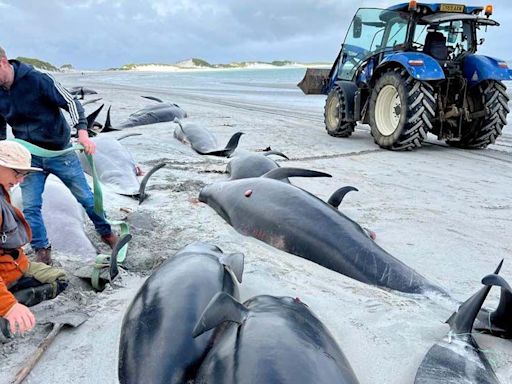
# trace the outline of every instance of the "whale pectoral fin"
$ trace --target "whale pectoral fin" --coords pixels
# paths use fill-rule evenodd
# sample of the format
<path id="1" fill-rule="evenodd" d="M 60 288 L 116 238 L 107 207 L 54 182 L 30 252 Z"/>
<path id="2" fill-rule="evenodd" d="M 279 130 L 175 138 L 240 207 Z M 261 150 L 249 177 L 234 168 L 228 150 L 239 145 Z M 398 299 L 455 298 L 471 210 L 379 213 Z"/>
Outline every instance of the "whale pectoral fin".
<path id="1" fill-rule="evenodd" d="M 231 270 L 239 283 L 242 283 L 242 278 L 244 267 L 244 253 L 230 253 L 232 254 L 225 255 L 220 258 L 220 262 Z"/>
<path id="2" fill-rule="evenodd" d="M 497 286 L 501 287 L 500 300 L 498 306 L 494 312 L 483 310 L 479 313 L 479 319 L 482 323 L 478 326 L 475 326 L 475 329 L 488 332 L 507 338 L 512 338 L 512 288 L 504 278 L 498 275 L 490 275 L 481 280 L 483 284 L 489 286 Z"/>
<path id="3" fill-rule="evenodd" d="M 328 204 L 336 208 L 338 208 L 343 199 L 348 192 L 353 191 L 358 191 L 358 189 L 354 187 L 350 186 L 347 186 L 340 188 L 333 193 L 328 200 Z"/>
<path id="4" fill-rule="evenodd" d="M 453 313 L 446 322 L 449 324 L 451 329 L 457 334 L 470 334 L 472 330 L 475 321 L 490 290 L 492 286 L 487 284 L 483 287 L 460 306 L 457 312 Z M 495 276 L 499 277 L 497 274 L 500 270 L 504 260 L 502 260 L 493 274 L 485 276 L 482 281 L 491 282 L 496 280 Z"/>
<path id="5" fill-rule="evenodd" d="M 176 117 L 175 117 L 173 121 L 171 121 L 179 126 L 174 130 L 173 134 L 174 138 L 175 138 L 181 142 L 183 142 L 183 141 L 178 132 L 180 131 L 182 135 L 186 136 L 185 132 L 182 125 L 181 120 Z"/>
<path id="6" fill-rule="evenodd" d="M 151 170 L 149 170 L 142 180 L 140 184 L 139 191 L 139 205 L 144 201 L 147 196 L 145 192 L 145 189 L 148 181 L 151 176 L 157 171 L 162 168 L 167 164 L 165 163 L 166 162 L 155 165 Z"/>
<path id="7" fill-rule="evenodd" d="M 326 173 L 317 171 L 299 168 L 285 167 L 281 167 L 272 170 L 261 176 L 261 177 L 274 179 L 279 180 L 284 179 L 290 177 L 332 177 L 331 175 Z"/>
<path id="8" fill-rule="evenodd" d="M 211 300 L 203 312 L 200 318 L 194 327 L 192 335 L 195 338 L 207 331 L 216 327 L 226 321 L 234 322 L 240 324 L 244 321 L 249 311 L 244 305 L 240 303 L 230 295 L 224 292 L 218 292 Z"/>
<path id="9" fill-rule="evenodd" d="M 156 97 L 152 96 L 141 96 L 141 97 L 151 100 L 159 102 L 163 103 L 161 102 L 164 102 L 160 99 Z"/>

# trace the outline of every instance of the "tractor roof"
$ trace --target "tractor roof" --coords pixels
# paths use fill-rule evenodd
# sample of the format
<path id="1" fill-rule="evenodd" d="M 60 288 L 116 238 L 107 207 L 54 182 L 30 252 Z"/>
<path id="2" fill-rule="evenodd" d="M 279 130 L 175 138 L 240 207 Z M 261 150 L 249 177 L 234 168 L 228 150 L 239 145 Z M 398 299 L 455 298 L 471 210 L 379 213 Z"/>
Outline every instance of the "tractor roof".
<path id="1" fill-rule="evenodd" d="M 438 13 L 432 14 L 425 16 L 420 19 L 420 24 L 426 24 L 430 25 L 435 24 L 458 20 L 472 20 L 482 25 L 499 26 L 500 24 L 492 19 L 480 17 L 474 14 L 448 13 Z"/>
<path id="2" fill-rule="evenodd" d="M 441 13 L 441 6 L 445 4 L 441 3 L 417 3 L 417 7 L 425 7 L 429 12 L 429 14 L 437 13 Z M 463 14 L 477 14 L 483 11 L 484 7 L 472 6 L 464 6 Z M 409 8 L 409 3 L 401 3 L 387 8 L 388 10 L 395 11 L 403 11 L 407 12 Z"/>

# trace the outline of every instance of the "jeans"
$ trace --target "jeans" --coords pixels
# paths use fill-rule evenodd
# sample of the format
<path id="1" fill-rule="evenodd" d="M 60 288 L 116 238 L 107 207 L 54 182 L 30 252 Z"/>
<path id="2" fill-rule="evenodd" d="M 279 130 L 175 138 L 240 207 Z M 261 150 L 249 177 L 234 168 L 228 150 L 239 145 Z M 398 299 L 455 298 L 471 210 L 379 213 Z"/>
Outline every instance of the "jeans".
<path id="1" fill-rule="evenodd" d="M 47 234 L 42 215 L 42 196 L 46 179 L 50 173 L 58 177 L 69 189 L 77 200 L 84 208 L 87 214 L 94 224 L 96 230 L 101 236 L 108 235 L 112 232 L 110 224 L 106 220 L 104 214 L 99 215 L 94 212 L 94 196 L 87 182 L 82 168 L 76 153 L 73 151 L 63 155 L 51 158 L 45 158 L 37 156 L 32 156 L 32 166 L 42 168 L 43 172 L 33 172 L 26 176 L 21 186 L 23 202 L 24 207 L 23 212 L 32 230 L 32 237 L 31 246 L 35 249 L 45 248 L 50 245 Z"/>

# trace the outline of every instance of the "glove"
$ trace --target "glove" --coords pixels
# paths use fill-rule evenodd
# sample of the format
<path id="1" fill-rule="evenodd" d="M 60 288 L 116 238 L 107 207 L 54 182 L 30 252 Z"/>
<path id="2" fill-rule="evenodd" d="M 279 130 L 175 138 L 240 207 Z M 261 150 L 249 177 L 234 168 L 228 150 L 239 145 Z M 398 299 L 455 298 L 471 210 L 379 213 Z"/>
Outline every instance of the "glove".
<path id="1" fill-rule="evenodd" d="M 18 333 L 23 336 L 28 331 L 32 330 L 35 324 L 35 318 L 31 311 L 24 305 L 19 303 L 15 303 L 11 308 L 4 317 L 4 318 L 8 320 L 10 325 L 10 331 L 12 335 Z"/>

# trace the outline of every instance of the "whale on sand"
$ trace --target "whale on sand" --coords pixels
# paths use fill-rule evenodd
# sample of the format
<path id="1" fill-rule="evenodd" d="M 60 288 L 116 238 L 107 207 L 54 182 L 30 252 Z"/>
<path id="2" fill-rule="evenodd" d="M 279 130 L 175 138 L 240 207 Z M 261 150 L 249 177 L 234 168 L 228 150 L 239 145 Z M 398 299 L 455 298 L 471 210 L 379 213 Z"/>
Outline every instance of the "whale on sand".
<path id="1" fill-rule="evenodd" d="M 355 384 L 359 383 L 347 359 L 329 331 L 307 306 L 298 299 L 289 297 L 260 296 L 254 297 L 242 304 L 226 293 L 217 293 L 205 310 L 194 331 L 194 335 L 199 335 L 203 332 L 216 327 L 215 343 L 202 364 L 195 383 L 224 384 L 253 383 L 306 384 Z"/>
<path id="2" fill-rule="evenodd" d="M 110 112 L 111 108 L 108 109 L 106 121 L 102 130 L 102 132 L 106 132 L 138 126 L 173 121 L 176 119 L 182 119 L 187 117 L 187 114 L 179 105 L 166 102 L 156 98 L 150 97 L 144 97 L 159 101 L 155 104 L 148 105 L 141 109 L 133 113 L 124 121 L 112 127 Z"/>
<path id="3" fill-rule="evenodd" d="M 130 134 L 117 139 L 106 136 L 99 136 L 92 139 L 96 144 L 96 151 L 94 157 L 94 162 L 97 175 L 102 184 L 108 185 L 116 193 L 136 198 L 142 203 L 146 197 L 145 188 L 150 177 L 159 169 L 165 166 L 165 163 L 160 163 L 147 172 L 141 182 L 139 182 L 137 171 L 137 164 L 130 153 L 118 140 L 139 134 Z M 92 176 L 92 169 L 83 152 L 79 152 L 79 157 L 82 167 L 86 173 Z"/>
<path id="4" fill-rule="evenodd" d="M 174 137 L 181 142 L 185 144 L 190 144 L 191 148 L 198 153 L 202 155 L 208 155 L 224 157 L 229 157 L 234 152 L 238 145 L 240 138 L 243 134 L 243 132 L 238 132 L 232 135 L 228 143 L 224 149 L 219 149 L 217 140 L 214 134 L 205 128 L 191 123 L 183 124 L 178 119 L 174 121 L 178 124 L 174 132 Z"/>
<path id="5" fill-rule="evenodd" d="M 98 93 L 94 90 L 86 87 L 78 86 L 77 86 L 67 89 L 70 94 L 76 96 L 80 96 L 80 99 L 84 99 L 84 96 L 87 95 L 93 94 L 97 94 Z"/>
<path id="6" fill-rule="evenodd" d="M 49 240 L 54 251 L 57 251 L 72 257 L 78 256 L 82 261 L 90 261 L 94 260 L 98 252 L 98 250 L 88 237 L 85 231 L 85 221 L 86 215 L 84 210 L 66 186 L 57 177 L 51 176 L 46 181 L 43 197 L 42 213 Z M 13 191 L 13 201 L 15 205 L 22 209 L 23 203 L 22 204 L 21 188 L 15 188 Z"/>
<path id="7" fill-rule="evenodd" d="M 475 340 L 471 333 L 476 318 L 492 286 L 506 287 L 510 288 L 506 282 L 498 274 L 502 266 L 503 260 L 499 265 L 494 274 L 488 275 L 482 279 L 483 287 L 466 301 L 459 308 L 447 321 L 450 326 L 450 332 L 443 340 L 435 344 L 427 353 L 418 369 L 415 379 L 414 384 L 455 383 L 501 384 L 489 361 Z"/>
<path id="8" fill-rule="evenodd" d="M 205 307 L 216 293 L 223 292 L 238 297 L 237 279 L 240 282 L 243 270 L 243 255 L 238 253 L 232 254 L 224 254 L 221 249 L 212 244 L 197 242 L 185 247 L 154 271 L 137 293 L 124 316 L 119 347 L 119 362 L 118 367 L 119 379 L 122 384 L 134 383 L 171 384 L 185 383 L 195 378 L 195 374 L 213 341 L 214 331 L 207 332 L 194 339 L 192 333 L 195 324 L 199 319 Z"/>
<path id="9" fill-rule="evenodd" d="M 219 182 L 204 187 L 200 192 L 199 200 L 209 205 L 222 217 L 240 233 L 257 238 L 277 248 L 312 261 L 325 267 L 362 282 L 408 293 L 423 293 L 431 291 L 446 295 L 442 289 L 430 283 L 421 275 L 391 255 L 370 239 L 362 227 L 339 211 L 332 205 L 326 203 L 315 196 L 295 186 L 278 181 L 284 177 L 301 176 L 331 176 L 320 172 L 291 168 L 277 168 L 261 177 Z"/>
<path id="10" fill-rule="evenodd" d="M 229 175 L 229 180 L 234 180 L 261 176 L 266 173 L 278 167 L 280 165 L 268 156 L 274 155 L 289 159 L 286 155 L 280 152 L 276 151 L 255 152 L 236 150 L 231 156 L 232 158 L 227 165 L 226 170 Z M 285 183 L 290 180 L 284 179 Z"/>

